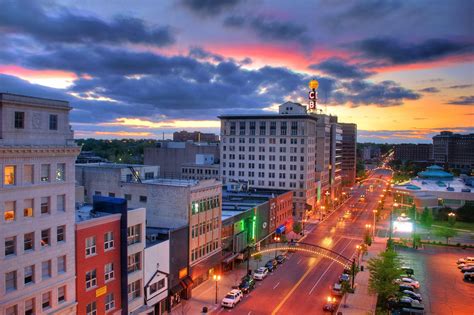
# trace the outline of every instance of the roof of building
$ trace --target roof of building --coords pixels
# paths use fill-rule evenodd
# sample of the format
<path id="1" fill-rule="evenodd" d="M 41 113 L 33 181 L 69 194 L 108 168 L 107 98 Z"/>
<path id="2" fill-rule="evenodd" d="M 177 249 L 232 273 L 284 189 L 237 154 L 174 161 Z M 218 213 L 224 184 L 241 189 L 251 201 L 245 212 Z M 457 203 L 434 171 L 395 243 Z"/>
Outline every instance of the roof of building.
<path id="1" fill-rule="evenodd" d="M 37 97 L 30 96 L 18 94 L 8 93 L 0 93 L 0 101 L 7 101 L 23 103 L 27 103 L 33 105 L 42 105 L 58 107 L 69 109 L 71 108 L 68 101 L 52 99 Z"/>
<path id="2" fill-rule="evenodd" d="M 244 114 L 236 115 L 229 114 L 227 115 L 221 115 L 217 117 L 220 119 L 254 119 L 258 120 L 267 119 L 308 119 L 316 121 L 319 119 L 314 115 L 304 114 L 271 114 L 251 115 L 253 114 L 243 115 Z"/>
<path id="3" fill-rule="evenodd" d="M 132 164 L 124 164 L 105 162 L 99 162 L 97 163 L 79 163 L 75 165 L 77 166 L 90 167 L 110 168 L 117 169 L 133 167 L 135 168 L 144 167 L 151 167 L 155 166 L 156 167 L 155 165 Z"/>
<path id="4" fill-rule="evenodd" d="M 397 185 L 393 187 L 396 189 L 424 192 L 432 191 L 453 192 L 474 193 L 474 189 L 466 184 L 461 178 L 456 177 L 449 180 L 430 180 L 418 177 L 411 180 L 407 183 L 402 185 Z"/>
<path id="5" fill-rule="evenodd" d="M 454 177 L 453 174 L 444 171 L 442 167 L 435 165 L 434 165 L 427 167 L 426 171 L 419 172 L 418 175 L 420 178 L 427 179 L 435 179 L 433 180 L 439 179 L 443 179 L 448 180 L 446 179 L 451 179 Z"/>
<path id="6" fill-rule="evenodd" d="M 89 204 L 85 204 L 75 211 L 76 219 L 76 223 L 77 223 L 98 218 L 112 215 L 116 215 L 116 213 L 112 213 L 104 212 L 94 211 L 93 205 Z"/>

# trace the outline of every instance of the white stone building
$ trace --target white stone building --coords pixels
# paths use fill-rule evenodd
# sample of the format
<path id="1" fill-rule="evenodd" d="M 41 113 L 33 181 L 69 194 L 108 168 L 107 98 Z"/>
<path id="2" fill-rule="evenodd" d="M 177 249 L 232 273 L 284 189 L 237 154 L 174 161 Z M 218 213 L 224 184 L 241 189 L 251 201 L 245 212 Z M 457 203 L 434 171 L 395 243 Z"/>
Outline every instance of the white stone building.
<path id="1" fill-rule="evenodd" d="M 67 102 L 2 93 L 0 97 L 0 235 L 0 314 L 38 314 L 42 313 L 71 314 L 76 313 L 74 232 L 75 216 L 74 196 L 75 192 L 75 179 L 74 162 L 80 150 L 74 143 L 72 131 L 69 124 L 69 112 L 71 108 Z"/>

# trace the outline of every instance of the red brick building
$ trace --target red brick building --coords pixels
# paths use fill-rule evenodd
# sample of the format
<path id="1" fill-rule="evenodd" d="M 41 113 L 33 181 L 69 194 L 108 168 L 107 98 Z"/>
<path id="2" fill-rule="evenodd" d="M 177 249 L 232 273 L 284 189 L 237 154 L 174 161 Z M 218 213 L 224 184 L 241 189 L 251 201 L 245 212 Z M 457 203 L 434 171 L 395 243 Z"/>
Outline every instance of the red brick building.
<path id="1" fill-rule="evenodd" d="M 279 194 L 275 196 L 269 200 L 270 206 L 270 231 L 278 230 L 287 233 L 292 231 L 293 225 L 293 191 L 287 191 L 287 192 Z"/>
<path id="2" fill-rule="evenodd" d="M 81 315 L 96 314 L 121 314 L 122 310 L 121 295 L 121 273 L 120 224 L 121 214 L 98 213 L 91 211 L 93 207 L 84 207 L 77 211 L 76 222 L 76 282 L 77 314 Z"/>

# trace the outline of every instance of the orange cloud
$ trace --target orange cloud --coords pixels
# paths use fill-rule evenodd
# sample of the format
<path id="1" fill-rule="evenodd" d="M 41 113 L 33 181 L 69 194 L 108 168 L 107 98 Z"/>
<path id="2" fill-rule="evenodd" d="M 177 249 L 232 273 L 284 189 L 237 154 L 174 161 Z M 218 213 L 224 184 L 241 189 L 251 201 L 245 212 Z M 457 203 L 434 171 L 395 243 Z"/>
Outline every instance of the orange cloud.
<path id="1" fill-rule="evenodd" d="M 121 118 L 117 118 L 114 122 L 104 123 L 99 124 L 102 126 L 121 126 L 133 128 L 144 128 L 148 129 L 169 128 L 216 128 L 220 127 L 220 121 L 216 120 L 182 120 L 154 121 L 137 118 L 129 118 L 123 117 Z"/>
<path id="2" fill-rule="evenodd" d="M 111 131 L 97 131 L 92 134 L 94 134 L 100 136 L 106 136 L 125 137 L 148 137 L 153 136 L 155 135 L 149 132 L 133 132 L 119 131 L 115 132 Z"/>
<path id="3" fill-rule="evenodd" d="M 55 88 L 65 88 L 71 85 L 73 81 L 77 79 L 77 75 L 72 72 L 63 71 L 59 70 L 38 70 L 30 69 L 14 65 L 0 65 L 0 73 L 16 76 L 28 81 L 34 83 Z"/>

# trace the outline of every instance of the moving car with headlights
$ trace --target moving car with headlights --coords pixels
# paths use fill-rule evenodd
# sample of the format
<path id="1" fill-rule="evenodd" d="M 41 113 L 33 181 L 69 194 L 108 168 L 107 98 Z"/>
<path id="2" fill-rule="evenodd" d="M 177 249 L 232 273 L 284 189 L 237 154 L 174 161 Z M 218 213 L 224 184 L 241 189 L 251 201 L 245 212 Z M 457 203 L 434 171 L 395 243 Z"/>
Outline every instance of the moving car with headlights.
<path id="1" fill-rule="evenodd" d="M 237 289 L 234 289 L 227 293 L 227 294 L 223 299 L 221 303 L 222 306 L 226 308 L 234 308 L 236 304 L 237 304 L 242 300 L 243 296 L 243 294 L 241 290 Z"/>
<path id="2" fill-rule="evenodd" d="M 258 269 L 254 271 L 253 278 L 256 280 L 262 280 L 267 276 L 269 271 L 268 270 L 266 267 L 259 267 Z"/>

